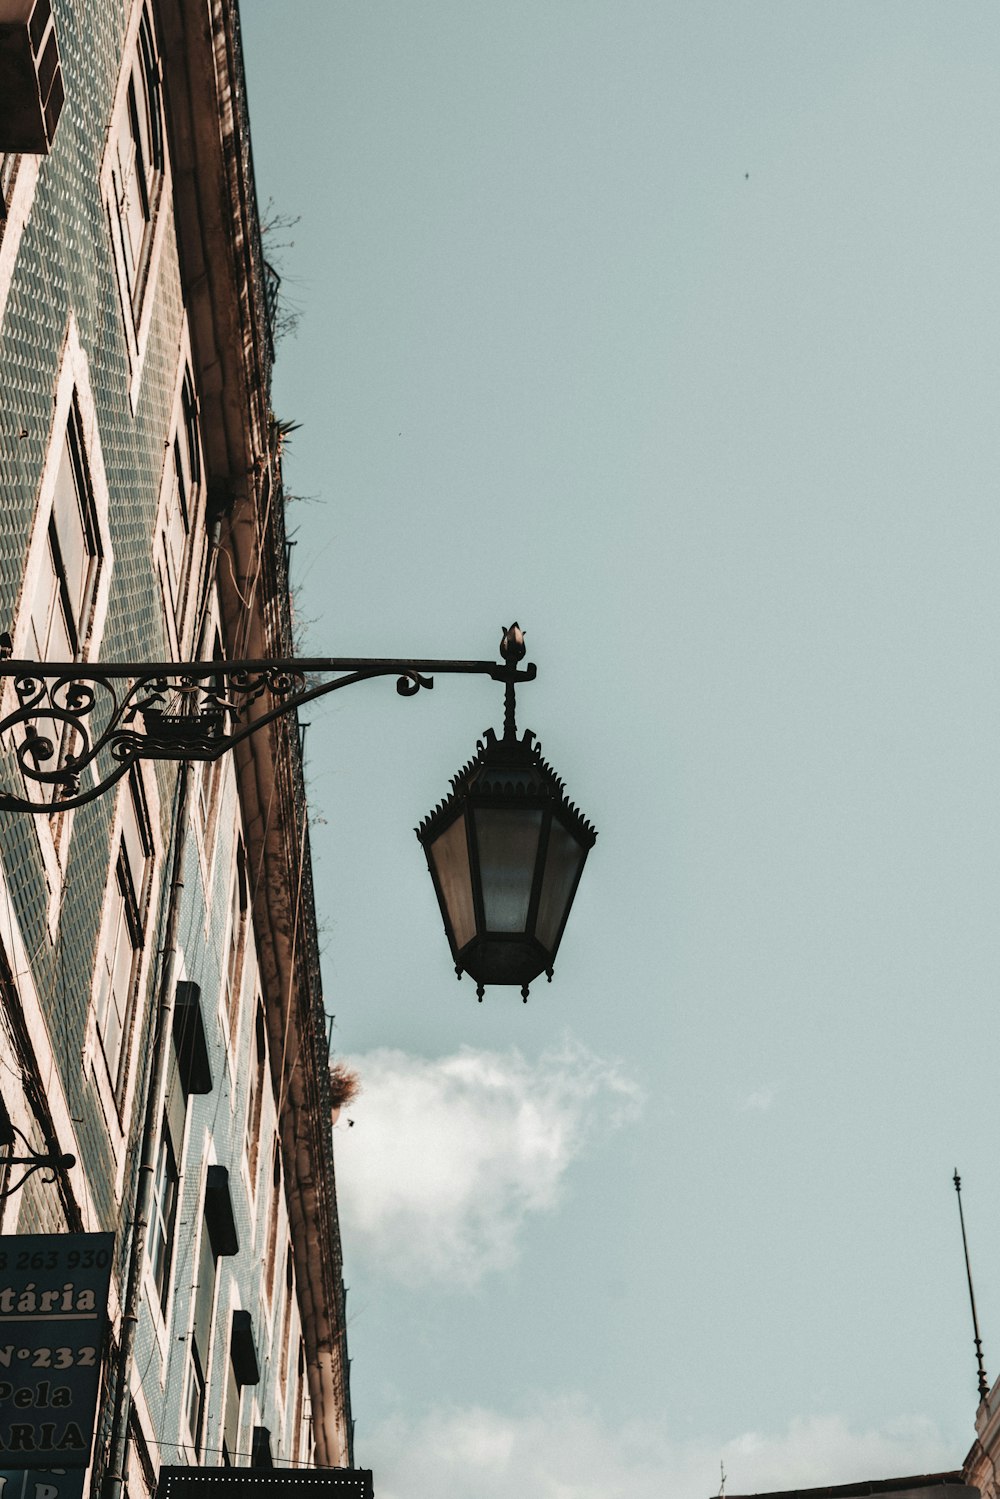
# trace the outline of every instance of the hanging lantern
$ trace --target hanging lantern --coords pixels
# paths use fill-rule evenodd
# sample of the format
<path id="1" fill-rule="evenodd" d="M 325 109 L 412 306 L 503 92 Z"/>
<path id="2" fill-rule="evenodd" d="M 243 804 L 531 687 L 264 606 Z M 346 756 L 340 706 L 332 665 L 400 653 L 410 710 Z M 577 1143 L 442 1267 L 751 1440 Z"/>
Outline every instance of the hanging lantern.
<path id="1" fill-rule="evenodd" d="M 502 739 L 488 729 L 475 758 L 452 779 L 452 793 L 415 830 L 426 854 L 458 975 L 468 972 L 476 981 L 480 1001 L 486 984 L 517 985 L 526 1001 L 530 983 L 543 971 L 549 979 L 586 857 L 597 836 L 595 830 L 566 796 L 562 782 L 542 757 L 531 730 L 518 739 L 513 718 L 513 682 L 509 680 L 507 724 Z M 519 656 L 503 652 L 513 668 Z"/>

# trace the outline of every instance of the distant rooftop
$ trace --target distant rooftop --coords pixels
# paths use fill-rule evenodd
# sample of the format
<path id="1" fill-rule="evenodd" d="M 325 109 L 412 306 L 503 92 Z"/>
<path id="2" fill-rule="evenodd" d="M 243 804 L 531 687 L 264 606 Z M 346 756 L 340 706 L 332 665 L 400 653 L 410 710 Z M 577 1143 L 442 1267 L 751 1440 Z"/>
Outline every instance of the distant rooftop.
<path id="1" fill-rule="evenodd" d="M 932 1488 L 939 1492 L 925 1499 L 976 1499 L 980 1491 L 966 1484 L 961 1471 L 865 1481 L 842 1485 L 804 1488 L 742 1496 L 728 1494 L 725 1499 L 852 1499 L 856 1496 L 883 1495 L 899 1499 L 905 1499 Z"/>

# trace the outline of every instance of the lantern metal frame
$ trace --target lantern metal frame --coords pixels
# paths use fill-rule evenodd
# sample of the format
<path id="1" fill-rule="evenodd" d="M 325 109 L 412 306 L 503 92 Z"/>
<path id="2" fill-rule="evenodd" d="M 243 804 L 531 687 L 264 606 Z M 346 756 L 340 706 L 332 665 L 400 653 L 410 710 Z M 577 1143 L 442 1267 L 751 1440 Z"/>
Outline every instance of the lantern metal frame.
<path id="1" fill-rule="evenodd" d="M 482 1003 L 486 984 L 517 985 L 526 1003 L 531 982 L 542 973 L 552 981 L 554 962 L 589 852 L 598 833 L 566 795 L 562 780 L 541 755 L 541 746 L 530 729 L 518 738 L 515 711 L 516 663 L 524 654 L 523 633 L 516 624 L 503 634 L 500 650 L 506 661 L 504 731 L 501 739 L 489 728 L 477 745 L 477 754 L 452 780 L 452 792 L 414 830 L 424 850 L 459 980 L 465 972 L 477 981 L 477 997 Z M 523 915 L 517 929 L 490 926 L 480 827 L 481 815 L 498 813 L 510 819 L 537 814 L 530 883 L 517 896 Z M 552 916 L 549 876 L 558 860 L 551 833 L 557 823 L 575 847 L 577 866 L 557 898 L 555 923 L 545 941 L 539 933 L 540 923 Z M 435 849 L 458 823 L 463 828 L 451 870 L 462 874 L 449 893 Z M 465 921 L 472 920 L 473 933 L 464 941 L 455 915 L 461 905 Z"/>
<path id="2" fill-rule="evenodd" d="M 541 746 L 530 729 L 519 739 L 512 725 L 501 739 L 490 728 L 478 743 L 476 756 L 453 778 L 451 794 L 415 829 L 427 860 L 459 979 L 467 972 L 477 983 L 477 998 L 482 1001 L 487 983 L 517 985 L 526 1003 L 531 982 L 543 973 L 551 983 L 555 960 L 587 857 L 597 838 L 596 830 L 567 798 L 560 778 L 541 756 Z M 484 885 L 479 813 L 538 814 L 538 828 L 529 887 L 522 892 L 523 928 L 516 931 L 491 929 Z M 462 943 L 432 847 L 460 821 L 464 829 L 474 933 Z M 550 940 L 543 942 L 538 929 L 544 914 L 553 827 L 557 823 L 572 838 L 580 857 L 564 891 Z"/>

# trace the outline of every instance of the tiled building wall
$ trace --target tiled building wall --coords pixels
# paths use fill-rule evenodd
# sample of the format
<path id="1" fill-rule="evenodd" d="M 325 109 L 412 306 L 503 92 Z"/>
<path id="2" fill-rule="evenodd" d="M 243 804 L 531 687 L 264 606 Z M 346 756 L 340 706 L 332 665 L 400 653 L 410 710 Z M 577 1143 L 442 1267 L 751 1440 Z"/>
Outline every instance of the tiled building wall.
<path id="1" fill-rule="evenodd" d="M 135 5 L 124 0 L 53 0 L 67 97 L 51 155 L 10 161 L 0 154 L 0 191 L 9 214 L 0 218 L 0 631 L 15 631 L 43 472 L 55 438 L 54 403 L 70 335 L 79 344 L 107 481 L 107 529 L 114 558 L 100 658 L 147 661 L 168 656 L 152 540 L 184 354 L 185 320 L 169 184 L 160 207 L 162 235 L 147 297 L 153 310 L 138 376 L 126 340 L 103 176 L 126 37 L 135 35 Z M 183 1138 L 176 1141 L 180 1181 L 173 1241 L 172 1287 L 164 1316 L 146 1265 L 133 1364 L 142 1385 L 133 1422 L 154 1467 L 191 1458 L 184 1407 L 207 1167 L 227 1168 L 239 1249 L 219 1259 L 201 1460 L 220 1462 L 232 1311 L 251 1314 L 261 1380 L 244 1389 L 236 1460 L 247 1462 L 255 1425 L 268 1428 L 275 1461 L 308 1460 L 308 1393 L 298 1374 L 301 1331 L 294 1291 L 285 1318 L 288 1227 L 284 1191 L 279 1193 L 271 1294 L 267 1294 L 272 1148 L 278 1111 L 270 1067 L 266 1068 L 255 1189 L 247 1155 L 247 1118 L 254 1069 L 258 982 L 251 935 L 246 955 L 240 1023 L 231 1036 L 225 1002 L 235 842 L 239 820 L 234 769 L 224 766 L 212 836 L 202 826 L 198 790 L 203 771 L 192 769 L 178 940 L 179 976 L 199 985 L 212 1077 L 212 1091 L 188 1099 Z M 102 914 L 113 859 L 116 816 L 126 787 L 74 812 L 63 878 L 44 857 L 46 817 L 4 816 L 0 852 L 0 913 L 19 937 L 13 988 L 30 990 L 43 1020 L 34 1037 L 40 1060 L 51 1054 L 64 1107 L 59 1146 L 79 1155 L 78 1202 L 85 1230 L 129 1227 L 137 1180 L 144 1088 L 165 926 L 175 823 L 177 771 L 168 765 L 148 768 L 159 882 L 145 937 L 150 958 L 133 1046 L 134 1108 L 117 1143 L 94 1074 L 92 996 Z M 6 1232 L 54 1232 L 70 1227 L 58 1188 L 36 1175 L 2 1217 Z M 16 1068 L 0 1008 L 0 1059 L 5 1067 L 4 1099 Z M 122 1232 L 112 1300 L 123 1296 L 129 1232 Z M 271 627 L 282 640 L 288 599 L 280 587 Z M 9 752 L 0 752 L 0 778 L 17 789 L 19 776 Z M 107 1400 L 98 1419 L 97 1452 L 110 1435 Z M 36 1146 L 42 1144 L 40 1123 L 20 1112 Z M 133 1464 L 129 1489 L 139 1496 L 144 1486 Z M 167 1070 L 166 1087 L 177 1088 L 176 1071 Z M 164 1097 L 159 1114 L 177 1102 Z"/>
<path id="2" fill-rule="evenodd" d="M 152 289 L 153 315 L 134 401 L 109 221 L 100 181 L 131 7 L 120 0 L 53 0 L 67 95 L 53 151 L 38 164 L 37 185 L 9 278 L 0 291 L 0 628 L 13 632 L 41 478 L 53 433 L 53 400 L 71 320 L 86 359 L 108 489 L 108 526 L 115 559 L 100 655 L 103 659 L 154 659 L 167 655 L 152 550 L 152 537 L 177 387 L 184 315 L 169 192 L 164 195 L 165 234 Z M 197 769 L 193 771 L 179 936 L 180 973 L 200 986 L 213 1080 L 212 1092 L 190 1099 L 183 1144 L 178 1143 L 180 1181 L 175 1233 L 172 1294 L 161 1318 L 147 1273 L 134 1358 L 143 1386 L 136 1418 L 159 1461 L 184 1460 L 186 1372 L 206 1167 L 216 1163 L 228 1168 L 240 1248 L 219 1262 L 203 1460 L 218 1463 L 232 1309 L 251 1312 L 262 1380 L 245 1391 L 241 1439 L 245 1460 L 254 1423 L 268 1427 L 277 1460 L 294 1456 L 298 1314 L 293 1304 L 287 1338 L 292 1378 L 281 1379 L 287 1223 L 282 1193 L 272 1299 L 262 1291 L 270 1185 L 270 1144 L 278 1103 L 269 1091 L 262 1113 L 257 1193 L 247 1177 L 246 1128 L 257 1000 L 251 938 L 238 1033 L 231 1041 L 223 1000 L 238 808 L 232 766 L 220 778 L 221 806 L 210 851 L 199 818 Z M 126 1121 L 129 1149 L 117 1155 L 84 1052 L 102 907 L 108 880 L 116 796 L 76 810 L 56 922 L 36 825 L 30 816 L 4 818 L 0 862 L 77 1138 L 60 1144 L 78 1151 L 95 1206 L 82 1205 L 85 1229 L 117 1229 L 133 1203 L 142 1115 Z M 36 1176 L 3 1223 L 6 1231 L 49 1232 L 67 1227 L 57 1191 Z M 142 1099 L 166 909 L 165 899 L 150 918 L 147 943 L 153 955 L 132 1051 Z M 158 851 L 161 897 L 168 891 L 177 772 L 168 765 L 151 771 L 159 791 Z M 0 250 L 10 258 L 14 225 L 0 222 Z M 10 755 L 0 760 L 3 779 L 18 785 Z M 126 1267 L 120 1262 L 116 1279 L 120 1296 Z M 107 1409 L 97 1446 L 107 1437 Z"/>
<path id="3" fill-rule="evenodd" d="M 214 841 L 207 860 L 200 815 L 195 811 L 187 847 L 179 947 L 183 977 L 199 986 L 212 1078 L 211 1092 L 189 1098 L 183 1147 L 178 1142 L 180 1182 L 171 1295 L 164 1316 L 157 1308 L 148 1277 L 137 1341 L 136 1362 L 144 1377 L 144 1393 L 164 1463 L 186 1461 L 191 1455 L 185 1426 L 186 1366 L 203 1217 L 205 1170 L 210 1163 L 227 1168 L 240 1250 L 219 1260 L 205 1433 L 201 1456 L 208 1465 L 219 1464 L 231 1315 L 236 1308 L 250 1312 L 261 1374 L 260 1384 L 245 1389 L 238 1461 L 248 1462 L 254 1423 L 269 1428 L 275 1460 L 288 1459 L 293 1447 L 291 1424 L 295 1380 L 281 1381 L 279 1365 L 285 1283 L 284 1253 L 288 1234 L 284 1195 L 280 1200 L 273 1296 L 264 1295 L 268 1216 L 271 1192 L 270 1145 L 278 1110 L 268 1070 L 260 1119 L 256 1191 L 249 1177 L 247 1126 L 250 1086 L 254 1063 L 258 980 L 252 933 L 246 945 L 239 1022 L 231 1036 L 224 995 L 238 813 L 232 768 L 227 766 L 222 777 Z M 297 1308 L 292 1310 L 289 1341 L 294 1362 L 299 1333 Z M 178 1087 L 176 1074 L 167 1080 L 167 1089 Z"/>
<path id="4" fill-rule="evenodd" d="M 150 540 L 175 386 L 182 308 L 177 259 L 169 225 L 155 291 L 155 311 L 136 409 L 131 410 L 121 307 L 114 273 L 108 217 L 98 184 L 113 97 L 121 66 L 125 18 L 120 0 L 91 0 L 87 5 L 54 4 L 67 96 L 53 151 L 41 161 L 29 218 L 21 235 L 0 327 L 0 512 L 0 628 L 14 629 L 24 561 L 52 429 L 53 397 L 70 320 L 74 318 L 88 368 L 109 493 L 109 525 L 114 551 L 110 598 L 101 654 L 106 659 L 153 658 L 163 653 L 162 623 L 152 572 Z M 116 1226 L 115 1172 L 104 1117 L 79 1062 L 90 1002 L 98 921 L 107 877 L 113 796 L 75 812 L 60 920 L 53 941 L 47 916 L 46 882 L 33 818 L 5 818 L 2 859 L 68 1097 L 100 1221 L 88 1227 Z M 21 1227 L 43 1224 L 52 1207 L 40 1185 L 23 1197 Z M 173 771 L 159 772 L 163 846 L 170 813 Z M 2 770 L 16 785 L 16 774 L 8 756 Z"/>

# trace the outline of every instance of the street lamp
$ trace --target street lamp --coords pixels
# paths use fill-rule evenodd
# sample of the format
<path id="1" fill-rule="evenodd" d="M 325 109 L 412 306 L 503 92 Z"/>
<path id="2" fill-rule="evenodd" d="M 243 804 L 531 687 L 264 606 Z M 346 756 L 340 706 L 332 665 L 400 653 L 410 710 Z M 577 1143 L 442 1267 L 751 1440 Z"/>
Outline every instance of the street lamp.
<path id="1" fill-rule="evenodd" d="M 503 633 L 500 650 L 509 667 L 504 734 L 499 740 L 491 728 L 478 744 L 476 756 L 453 778 L 451 794 L 421 823 L 416 835 L 424 848 L 459 979 L 465 971 L 477 981 L 477 996 L 482 1000 L 486 984 L 518 985 L 526 1002 L 531 981 L 544 971 L 551 981 L 555 958 L 586 857 L 597 836 L 595 830 L 566 796 L 560 779 L 541 756 L 541 748 L 530 729 L 518 739 L 514 713 L 514 668 L 525 652 L 523 633 L 516 624 Z"/>
<path id="2" fill-rule="evenodd" d="M 518 739 L 515 722 L 515 684 L 535 679 L 535 665 L 518 666 L 525 656 L 524 633 L 516 623 L 502 631 L 501 662 L 347 658 L 159 663 L 44 663 L 11 659 L 10 636 L 0 637 L 0 740 L 9 735 L 23 786 L 0 788 L 0 811 L 50 815 L 92 802 L 110 790 L 138 760 L 214 761 L 266 725 L 335 690 L 377 677 L 397 676 L 397 691 L 405 697 L 433 687 L 433 674 L 487 675 L 505 685 L 505 721 L 502 739 L 488 730 L 473 760 L 453 778 L 451 794 L 417 829 L 435 886 L 458 975 L 467 972 L 475 979 L 480 1000 L 486 984 L 517 985 L 526 1000 L 530 982 L 544 971 L 549 978 L 586 857 L 596 838 L 595 830 L 565 796 L 561 780 L 544 760 L 531 730 Z M 12 681 L 14 706 L 8 704 L 4 679 Z"/>

